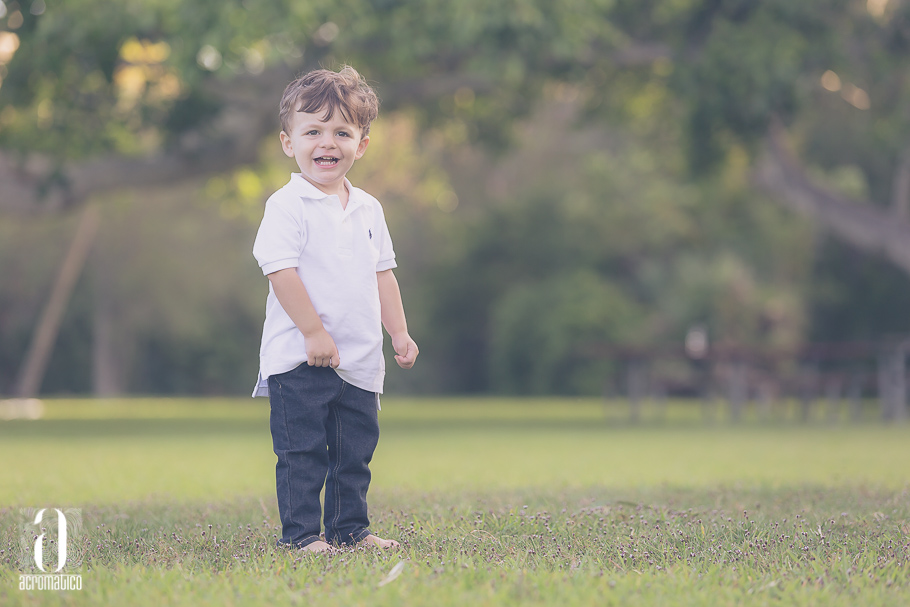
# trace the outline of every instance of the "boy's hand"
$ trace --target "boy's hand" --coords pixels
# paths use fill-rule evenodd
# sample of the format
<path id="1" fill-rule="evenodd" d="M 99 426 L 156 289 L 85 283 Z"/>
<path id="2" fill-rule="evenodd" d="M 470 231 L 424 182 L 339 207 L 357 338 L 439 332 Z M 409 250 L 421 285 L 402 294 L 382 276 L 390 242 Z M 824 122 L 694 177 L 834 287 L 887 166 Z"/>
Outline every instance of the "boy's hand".
<path id="1" fill-rule="evenodd" d="M 336 344 L 333 339 L 327 331 L 323 329 L 305 337 L 307 359 L 308 366 L 338 368 L 340 364 L 340 359 Z"/>
<path id="2" fill-rule="evenodd" d="M 417 345 L 411 337 L 406 332 L 392 337 L 392 344 L 396 354 L 395 359 L 399 366 L 404 369 L 409 369 L 413 367 L 419 352 Z"/>

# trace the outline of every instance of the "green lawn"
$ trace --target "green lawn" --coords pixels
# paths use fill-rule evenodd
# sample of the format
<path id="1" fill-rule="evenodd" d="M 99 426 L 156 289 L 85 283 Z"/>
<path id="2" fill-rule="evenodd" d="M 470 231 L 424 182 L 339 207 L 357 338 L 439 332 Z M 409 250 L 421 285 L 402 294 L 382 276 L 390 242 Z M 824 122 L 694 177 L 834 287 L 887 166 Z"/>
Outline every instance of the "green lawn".
<path id="1" fill-rule="evenodd" d="M 859 425 L 819 420 L 800 425 L 785 407 L 766 419 L 756 414 L 737 424 L 701 421 L 699 408 L 682 402 L 645 412 L 642 424 L 628 424 L 621 404 L 593 400 L 383 399 L 382 436 L 374 461 L 371 506 L 375 531 L 402 540 L 403 550 L 391 554 L 360 550 L 313 558 L 276 549 L 277 518 L 266 400 L 208 400 L 48 401 L 43 420 L 0 422 L 0 604 L 231 605 L 293 603 L 479 605 L 533 604 L 700 605 L 906 605 L 910 597 L 910 429 L 865 421 Z M 85 532 L 76 545 L 83 555 L 81 592 L 18 591 L 20 507 L 81 507 Z M 387 577 L 397 564 L 398 578 Z"/>

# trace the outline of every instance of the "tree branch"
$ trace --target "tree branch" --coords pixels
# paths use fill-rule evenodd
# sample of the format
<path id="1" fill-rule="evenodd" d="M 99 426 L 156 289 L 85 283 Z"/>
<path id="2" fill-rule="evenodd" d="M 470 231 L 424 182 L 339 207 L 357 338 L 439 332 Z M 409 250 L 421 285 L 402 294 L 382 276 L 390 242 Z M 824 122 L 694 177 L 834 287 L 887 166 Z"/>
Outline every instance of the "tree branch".
<path id="1" fill-rule="evenodd" d="M 0 211 L 27 213 L 58 211 L 78 205 L 94 195 L 125 188 L 147 188 L 225 172 L 237 167 L 257 162 L 260 142 L 278 127 L 277 110 L 278 94 L 299 70 L 313 65 L 296 69 L 287 67 L 274 68 L 257 75 L 241 75 L 229 80 L 212 80 L 204 84 L 206 95 L 222 101 L 222 109 L 210 124 L 184 134 L 170 146 L 150 155 L 138 157 L 113 155 L 57 164 L 49 157 L 33 154 L 21 159 L 6 151 L 0 150 Z M 441 73 L 433 77 L 391 82 L 378 87 L 384 107 L 391 108 L 419 104 L 454 93 L 461 87 L 468 87 L 481 94 L 491 92 L 498 84 L 487 76 L 468 73 Z M 613 52 L 612 59 L 621 67 L 649 64 L 659 58 L 670 56 L 670 48 L 658 44 L 632 43 Z"/>
<path id="2" fill-rule="evenodd" d="M 222 109 L 211 124 L 183 135 L 174 145 L 148 156 L 134 157 L 115 155 L 70 162 L 56 168 L 51 159 L 34 154 L 21 161 L 0 149 L 0 210 L 27 213 L 56 211 L 77 205 L 94 195 L 123 188 L 144 188 L 222 173 L 257 161 L 261 140 L 278 129 L 277 109 L 279 93 L 297 72 L 288 68 L 268 71 L 258 76 L 239 76 L 229 81 L 217 81 L 207 85 L 207 93 L 223 102 Z M 465 85 L 479 91 L 491 90 L 490 80 L 470 75 L 442 75 L 436 78 L 397 82 L 382 88 L 384 106 L 391 107 L 418 103 L 450 93 Z"/>
<path id="3" fill-rule="evenodd" d="M 882 255 L 910 275 L 910 222 L 900 220 L 892 213 L 867 201 L 856 201 L 822 187 L 812 181 L 786 144 L 786 134 L 784 128 L 776 122 L 771 125 L 766 141 L 765 153 L 756 165 L 753 175 L 756 185 L 793 209 L 815 220 L 835 236 L 860 251 Z"/>
<path id="4" fill-rule="evenodd" d="M 262 137 L 277 125 L 277 101 L 271 102 L 293 75 L 290 69 L 271 70 L 258 76 L 239 76 L 228 82 L 214 81 L 207 85 L 207 92 L 223 102 L 222 109 L 210 124 L 184 134 L 174 144 L 151 155 L 140 157 L 114 155 L 70 162 L 56 168 L 50 158 L 33 155 L 20 162 L 0 150 L 0 180 L 4 185 L 0 200 L 0 209 L 24 212 L 53 211 L 77 205 L 93 195 L 123 188 L 144 188 L 227 171 L 234 167 L 255 162 Z"/>

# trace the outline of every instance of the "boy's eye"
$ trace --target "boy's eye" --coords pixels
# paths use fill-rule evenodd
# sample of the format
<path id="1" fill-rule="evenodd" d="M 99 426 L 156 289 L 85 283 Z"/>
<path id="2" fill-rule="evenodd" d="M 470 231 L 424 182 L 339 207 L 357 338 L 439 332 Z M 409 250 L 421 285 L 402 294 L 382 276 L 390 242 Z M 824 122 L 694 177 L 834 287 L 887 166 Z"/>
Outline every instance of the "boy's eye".
<path id="1" fill-rule="evenodd" d="M 347 132 L 343 131 L 339 131 L 338 134 L 340 136 L 348 137 L 349 135 Z"/>
<path id="2" fill-rule="evenodd" d="M 310 130 L 305 133 L 305 135 L 314 135 L 318 134 L 318 131 L 314 130 Z"/>

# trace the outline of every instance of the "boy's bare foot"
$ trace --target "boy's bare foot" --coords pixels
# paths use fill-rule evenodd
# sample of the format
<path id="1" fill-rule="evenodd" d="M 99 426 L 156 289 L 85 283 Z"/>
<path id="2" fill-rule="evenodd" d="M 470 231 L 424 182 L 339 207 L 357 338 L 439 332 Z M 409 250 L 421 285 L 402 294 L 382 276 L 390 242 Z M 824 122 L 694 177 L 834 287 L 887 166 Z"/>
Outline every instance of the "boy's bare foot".
<path id="1" fill-rule="evenodd" d="M 372 534 L 370 534 L 358 543 L 361 545 L 370 545 L 385 549 L 391 549 L 398 548 L 401 546 L 397 541 L 393 540 L 384 539 Z"/>
<path id="2" fill-rule="evenodd" d="M 335 550 L 335 548 L 329 544 L 324 541 L 318 540 L 306 545 L 299 550 L 308 551 L 314 553 L 330 552 Z"/>

